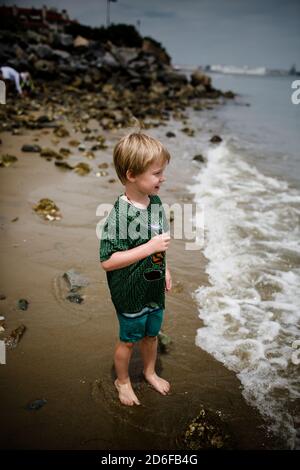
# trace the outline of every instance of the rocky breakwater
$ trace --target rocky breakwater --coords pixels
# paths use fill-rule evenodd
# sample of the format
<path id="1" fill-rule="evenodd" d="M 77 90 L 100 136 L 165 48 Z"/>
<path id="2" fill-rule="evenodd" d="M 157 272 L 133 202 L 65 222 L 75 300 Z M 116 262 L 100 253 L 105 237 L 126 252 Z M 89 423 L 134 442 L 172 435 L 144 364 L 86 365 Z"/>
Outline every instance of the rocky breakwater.
<path id="1" fill-rule="evenodd" d="M 15 132 L 21 127 L 33 128 L 56 127 L 55 116 L 62 115 L 82 131 L 88 133 L 87 123 L 91 119 L 96 119 L 103 129 L 127 127 L 130 123 L 132 115 L 146 122 L 146 126 L 158 126 L 171 117 L 184 120 L 183 110 L 190 106 L 198 110 L 204 109 L 227 98 L 233 98 L 232 92 L 223 93 L 213 88 L 211 78 L 196 69 L 189 80 L 186 75 L 175 70 L 171 63 L 171 58 L 162 46 L 156 41 L 150 38 L 140 36 L 133 26 L 125 25 L 113 25 L 108 28 L 92 28 L 73 23 L 60 32 L 44 27 L 37 31 L 16 25 L 7 29 L 2 25 L 0 35 L 0 64 L 13 66 L 16 70 L 27 69 L 31 73 L 35 87 L 31 95 L 18 100 L 11 90 L 7 97 L 7 104 L 0 107 L 0 129 Z"/>

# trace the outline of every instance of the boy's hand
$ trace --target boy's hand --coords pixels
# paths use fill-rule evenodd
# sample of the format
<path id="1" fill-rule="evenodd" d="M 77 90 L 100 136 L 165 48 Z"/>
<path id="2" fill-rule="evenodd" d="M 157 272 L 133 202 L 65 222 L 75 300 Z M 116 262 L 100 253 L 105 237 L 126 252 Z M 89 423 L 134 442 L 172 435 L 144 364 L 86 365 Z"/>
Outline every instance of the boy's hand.
<path id="1" fill-rule="evenodd" d="M 164 234 L 154 236 L 152 239 L 147 242 L 148 245 L 150 249 L 150 254 L 152 254 L 158 252 L 165 251 L 168 249 L 171 237 L 168 233 L 162 233 Z"/>
<path id="2" fill-rule="evenodd" d="M 165 286 L 165 291 L 168 292 L 171 290 L 172 286 L 172 278 L 170 272 L 168 268 L 166 268 Z"/>

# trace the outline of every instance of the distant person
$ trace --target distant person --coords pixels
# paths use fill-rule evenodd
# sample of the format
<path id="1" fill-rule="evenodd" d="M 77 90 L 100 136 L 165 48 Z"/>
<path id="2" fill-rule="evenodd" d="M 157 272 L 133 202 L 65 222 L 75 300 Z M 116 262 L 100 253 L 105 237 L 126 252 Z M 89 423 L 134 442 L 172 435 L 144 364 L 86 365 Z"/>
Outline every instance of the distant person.
<path id="1" fill-rule="evenodd" d="M 29 91 L 33 91 L 34 87 L 33 88 L 33 83 L 29 72 L 25 71 L 20 73 L 12 67 L 8 66 L 2 66 L 0 69 L 0 79 L 6 82 L 13 82 L 15 86 L 17 93 L 21 96 Z"/>
<path id="2" fill-rule="evenodd" d="M 166 216 L 158 194 L 161 184 L 165 181 L 164 170 L 170 159 L 169 151 L 157 140 L 138 131 L 123 137 L 116 145 L 114 151 L 114 163 L 118 177 L 125 187 L 124 193 L 118 197 L 103 227 L 100 245 L 100 258 L 101 264 L 106 273 L 112 301 L 115 307 L 120 326 L 119 339 L 115 349 L 114 361 L 117 378 L 114 383 L 121 403 L 128 406 L 139 405 L 140 403 L 132 387 L 128 371 L 129 363 L 132 354 L 134 343 L 139 342 L 143 361 L 143 373 L 146 380 L 162 395 L 167 395 L 170 389 L 170 384 L 156 374 L 155 368 L 157 355 L 158 336 L 164 316 L 165 300 L 165 292 L 170 291 L 172 283 L 166 259 L 166 254 L 170 241 Z M 133 226 L 138 221 L 141 230 L 132 230 Z"/>

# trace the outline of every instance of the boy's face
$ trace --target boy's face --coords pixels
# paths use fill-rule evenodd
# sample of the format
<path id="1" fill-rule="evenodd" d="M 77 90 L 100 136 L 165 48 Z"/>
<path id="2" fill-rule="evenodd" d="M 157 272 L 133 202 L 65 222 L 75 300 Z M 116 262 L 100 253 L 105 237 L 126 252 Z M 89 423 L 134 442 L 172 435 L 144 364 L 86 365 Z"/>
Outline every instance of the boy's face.
<path id="1" fill-rule="evenodd" d="M 164 171 L 166 167 L 167 163 L 152 163 L 145 172 L 129 179 L 129 180 L 135 184 L 138 190 L 146 195 L 152 194 L 154 195 L 158 193 L 161 185 L 166 179 L 164 175 Z"/>

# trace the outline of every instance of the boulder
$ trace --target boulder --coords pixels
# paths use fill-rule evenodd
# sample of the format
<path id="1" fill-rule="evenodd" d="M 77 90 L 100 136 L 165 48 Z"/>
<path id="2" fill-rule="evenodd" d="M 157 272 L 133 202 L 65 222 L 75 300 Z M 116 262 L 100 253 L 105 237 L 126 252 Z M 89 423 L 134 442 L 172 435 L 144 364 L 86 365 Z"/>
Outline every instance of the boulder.
<path id="1" fill-rule="evenodd" d="M 89 40 L 79 35 L 74 39 L 73 44 L 73 45 L 75 48 L 82 47 L 89 47 Z"/>
<path id="2" fill-rule="evenodd" d="M 191 78 L 191 84 L 194 86 L 202 85 L 206 88 L 210 88 L 211 86 L 211 77 L 208 76 L 199 70 L 196 70 L 192 73 Z"/>

